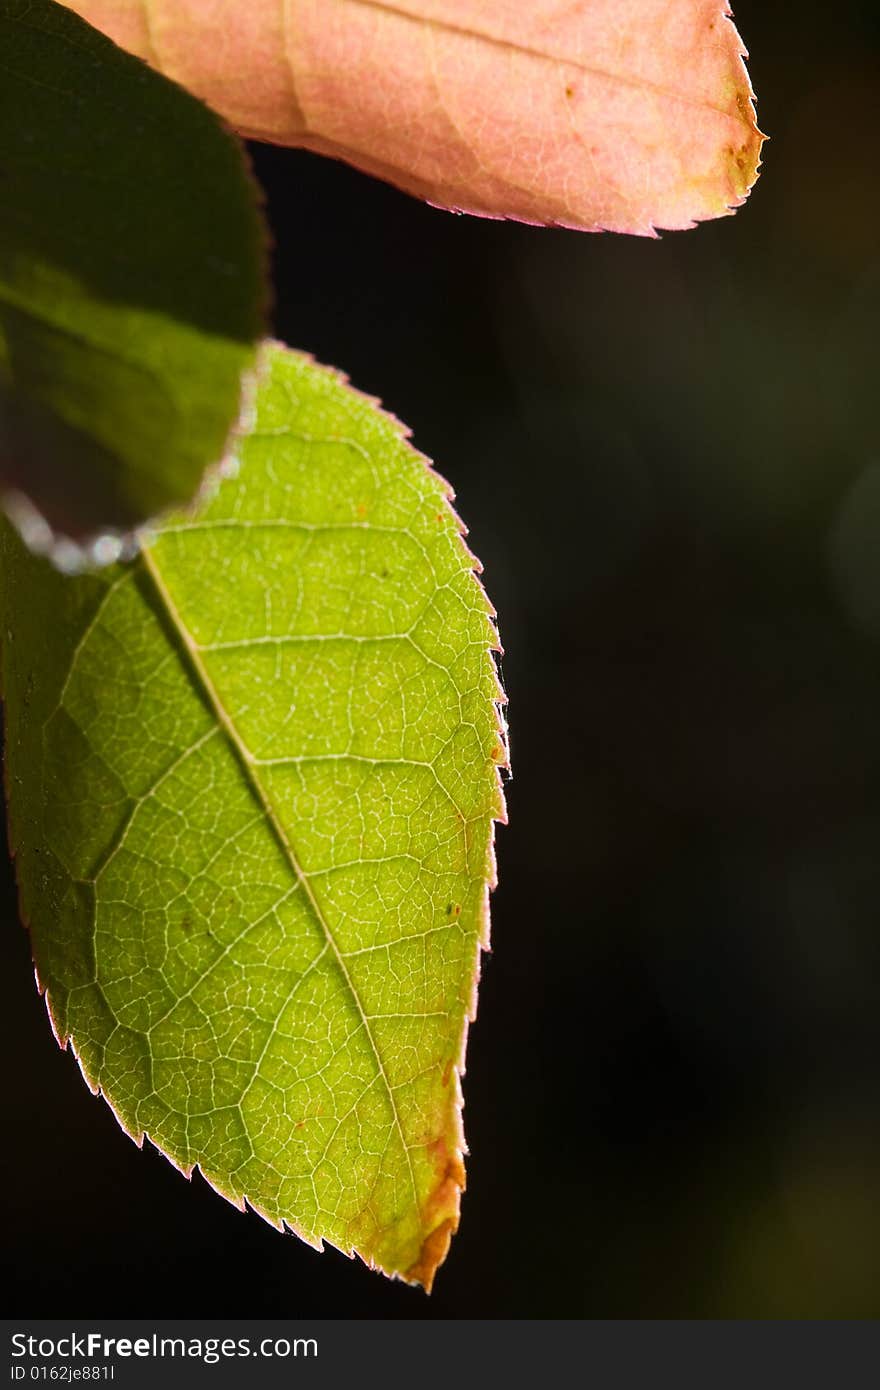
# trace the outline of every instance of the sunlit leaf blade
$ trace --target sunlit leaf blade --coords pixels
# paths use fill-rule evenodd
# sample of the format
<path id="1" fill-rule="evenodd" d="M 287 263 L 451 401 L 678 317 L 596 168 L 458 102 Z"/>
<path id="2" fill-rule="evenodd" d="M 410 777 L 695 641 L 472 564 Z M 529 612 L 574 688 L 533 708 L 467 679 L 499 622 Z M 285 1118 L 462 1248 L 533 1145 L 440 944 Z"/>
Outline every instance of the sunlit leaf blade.
<path id="1" fill-rule="evenodd" d="M 120 49 L 69 11 L 45 0 L 0 0 L 0 491 L 24 493 L 53 529 L 81 540 L 107 528 L 128 529 L 168 507 L 190 501 L 208 465 L 219 462 L 241 407 L 242 373 L 253 364 L 263 308 L 263 236 L 256 194 L 239 143 L 201 103 Z"/>
<path id="2" fill-rule="evenodd" d="M 741 44 L 726 0 L 375 0 L 149 0 L 65 0 L 122 44 L 208 101 L 240 131 L 257 138 L 299 145 L 349 162 L 439 206 L 531 222 L 652 235 L 655 228 L 687 228 L 704 219 L 723 216 L 743 203 L 756 178 L 761 146 Z"/>
<path id="3" fill-rule="evenodd" d="M 68 580 L 25 551 L 8 525 L 3 536 L 4 661 L 11 838 L 38 974 L 59 1039 L 71 1039 L 87 1081 L 101 1090 L 132 1137 L 148 1137 L 187 1173 L 196 1163 L 219 1192 L 318 1244 L 323 1238 L 387 1271 L 429 1286 L 457 1223 L 462 1174 L 459 1072 L 488 922 L 487 896 L 493 873 L 492 820 L 503 813 L 498 771 L 505 758 L 493 657 L 495 626 L 443 483 L 405 441 L 399 426 L 335 375 L 286 350 L 272 349 L 258 397 L 256 430 L 241 446 L 241 472 L 196 513 L 172 518 L 136 562 Z"/>

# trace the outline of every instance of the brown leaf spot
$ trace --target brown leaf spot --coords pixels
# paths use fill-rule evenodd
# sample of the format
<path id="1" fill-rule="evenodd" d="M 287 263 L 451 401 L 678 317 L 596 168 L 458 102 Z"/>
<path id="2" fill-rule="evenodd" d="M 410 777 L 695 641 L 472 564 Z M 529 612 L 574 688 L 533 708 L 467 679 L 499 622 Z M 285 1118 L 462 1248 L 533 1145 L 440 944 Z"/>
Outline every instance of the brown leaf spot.
<path id="1" fill-rule="evenodd" d="M 449 1218 L 431 1232 L 426 1238 L 422 1246 L 418 1260 L 406 1271 L 404 1278 L 409 1282 L 421 1284 L 427 1293 L 431 1293 L 434 1277 L 438 1268 L 446 1258 L 451 1240 L 457 1226 L 457 1218 Z"/>
<path id="2" fill-rule="evenodd" d="M 430 1151 L 438 1171 L 439 1177 L 437 1186 L 427 1199 L 425 1206 L 425 1213 L 428 1218 L 450 1207 L 457 1208 L 458 1193 L 466 1187 L 466 1175 L 461 1157 L 457 1151 L 450 1152 L 444 1139 L 440 1138 L 430 1146 Z"/>
<path id="3" fill-rule="evenodd" d="M 426 1225 L 439 1216 L 443 1217 L 424 1239 L 417 1261 L 405 1272 L 406 1281 L 419 1283 L 430 1293 L 436 1271 L 447 1255 L 452 1236 L 457 1229 L 460 1192 L 465 1188 L 465 1172 L 461 1158 L 457 1151 L 450 1153 L 444 1140 L 440 1138 L 430 1146 L 431 1155 L 437 1167 L 439 1176 L 438 1183 L 425 1202 L 423 1216 Z"/>
<path id="4" fill-rule="evenodd" d="M 746 143 L 736 149 L 731 144 L 725 148 L 725 152 L 728 157 L 736 166 L 739 170 L 741 174 L 745 174 L 750 165 L 750 156 L 749 147 Z"/>

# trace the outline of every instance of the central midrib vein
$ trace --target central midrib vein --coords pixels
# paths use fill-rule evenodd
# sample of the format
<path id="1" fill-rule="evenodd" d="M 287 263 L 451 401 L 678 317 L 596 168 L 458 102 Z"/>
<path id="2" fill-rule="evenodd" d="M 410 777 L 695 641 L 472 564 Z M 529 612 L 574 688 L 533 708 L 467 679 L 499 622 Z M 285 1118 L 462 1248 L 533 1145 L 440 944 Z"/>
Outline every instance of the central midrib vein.
<path id="1" fill-rule="evenodd" d="M 473 28 L 449 19 L 421 15 L 392 0 L 357 0 L 363 7 L 376 10 L 433 31 L 437 30 L 486 43 L 525 56 L 580 71 L 587 75 L 638 89 L 646 89 L 680 103 L 712 111 L 748 125 L 744 115 L 729 111 L 703 97 L 690 97 L 673 88 L 646 78 L 626 74 L 553 53 L 483 29 Z"/>
<path id="2" fill-rule="evenodd" d="M 411 1154 L 403 1130 L 394 1094 L 365 1010 L 346 966 L 344 958 L 288 836 L 260 780 L 248 750 L 223 703 L 205 666 L 200 649 L 186 625 L 149 547 L 143 546 L 140 553 L 143 563 L 219 726 L 224 732 L 249 785 L 291 869 L 302 889 L 323 932 L 359 1014 L 380 1075 L 387 1093 L 395 1127 L 405 1154 L 415 1203 L 424 1234 L 418 1193 Z"/>

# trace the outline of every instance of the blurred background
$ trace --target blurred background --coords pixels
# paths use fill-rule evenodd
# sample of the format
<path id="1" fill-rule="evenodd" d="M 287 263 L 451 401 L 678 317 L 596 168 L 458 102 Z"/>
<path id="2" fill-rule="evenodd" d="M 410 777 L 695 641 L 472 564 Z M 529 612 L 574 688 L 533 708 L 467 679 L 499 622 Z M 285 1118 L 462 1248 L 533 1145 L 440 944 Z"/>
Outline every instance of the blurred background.
<path id="1" fill-rule="evenodd" d="M 876 345 L 880 312 L 880 20 L 875 3 L 776 5 L 740 0 L 735 9 L 767 133 L 763 177 L 739 216 L 653 242 L 484 222 L 436 212 L 342 166 L 296 151 L 253 149 L 275 236 L 276 334 L 344 370 L 412 426 L 416 441 L 451 481 L 500 617 L 515 773 L 498 848 L 501 873 L 466 1081 L 469 1182 L 460 1230 L 431 1300 L 328 1251 L 323 1257 L 229 1207 L 196 1177 L 190 1187 L 154 1150 L 138 1152 L 52 1040 L 17 917 L 11 873 L 3 879 L 3 1023 L 8 1031 L 3 1229 L 18 1316 L 185 1316 L 862 1318 L 880 1316 L 880 430 Z"/>

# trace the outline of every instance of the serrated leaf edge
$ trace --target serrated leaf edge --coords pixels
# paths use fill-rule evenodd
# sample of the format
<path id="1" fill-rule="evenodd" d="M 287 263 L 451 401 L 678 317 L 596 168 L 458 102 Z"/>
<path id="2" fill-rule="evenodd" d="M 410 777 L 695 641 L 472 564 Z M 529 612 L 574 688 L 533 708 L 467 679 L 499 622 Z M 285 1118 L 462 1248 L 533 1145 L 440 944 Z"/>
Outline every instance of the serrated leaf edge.
<path id="1" fill-rule="evenodd" d="M 470 1024 L 476 1020 L 482 954 L 491 950 L 491 921 L 490 898 L 498 880 L 494 830 L 490 836 L 478 936 L 479 950 L 469 1006 L 464 1019 L 458 1055 L 452 1067 L 454 1133 L 444 1170 L 421 1210 L 449 1212 L 425 1233 L 418 1260 L 405 1271 L 386 1269 L 355 1248 L 345 1249 L 325 1237 L 315 1241 L 291 1219 L 277 1220 L 244 1195 L 237 1196 L 224 1189 L 222 1181 L 197 1162 L 186 1169 L 152 1139 L 147 1130 L 132 1131 L 103 1089 L 90 1075 L 70 1032 L 64 1033 L 58 1028 L 49 987 L 41 980 L 35 961 L 33 970 L 38 991 L 44 1000 L 52 1032 L 60 1049 L 71 1053 L 91 1094 L 103 1098 L 122 1131 L 141 1149 L 146 1141 L 189 1181 L 197 1169 L 210 1188 L 239 1211 L 250 1210 L 277 1230 L 288 1230 L 321 1254 L 327 1244 L 350 1259 L 359 1258 L 367 1267 L 431 1292 L 437 1270 L 444 1261 L 460 1219 L 460 1197 L 466 1186 L 464 1159 L 468 1151 L 464 1133 L 462 1080 L 466 1072 L 466 1051 Z M 507 824 L 507 810 L 502 773 L 510 774 L 509 733 L 504 711 L 508 700 L 500 679 L 497 657 L 504 653 L 497 632 L 497 615 L 480 580 L 483 566 L 464 541 L 469 531 L 452 504 L 456 495 L 449 481 L 434 468 L 432 460 L 411 444 L 412 430 L 383 407 L 379 399 L 353 387 L 344 371 L 317 363 L 312 354 L 267 339 L 265 350 L 280 348 L 317 367 L 380 414 L 441 487 L 442 504 L 453 521 L 496 638 L 487 649 L 493 660 L 495 692 L 493 702 L 499 755 L 495 761 L 496 813 L 491 817 L 492 825 Z M 147 527 L 138 533 L 139 548 L 154 583 L 156 578 L 146 559 L 150 533 Z M 29 932 L 31 926 L 22 909 L 21 884 L 17 884 L 22 923 Z M 17 869 L 17 857 L 7 828 L 10 857 Z M 4 787 L 8 804 L 8 765 L 4 755 Z M 254 381 L 265 372 L 265 366 L 258 361 Z"/>

